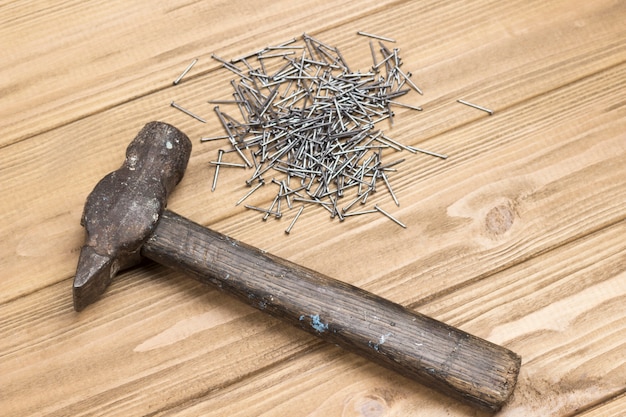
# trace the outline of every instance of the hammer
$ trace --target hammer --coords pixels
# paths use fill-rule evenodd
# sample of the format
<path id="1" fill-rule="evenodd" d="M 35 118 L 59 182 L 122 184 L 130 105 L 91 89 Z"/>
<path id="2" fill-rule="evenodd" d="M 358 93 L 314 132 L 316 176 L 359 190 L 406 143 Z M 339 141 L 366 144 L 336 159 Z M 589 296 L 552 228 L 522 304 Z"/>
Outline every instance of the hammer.
<path id="1" fill-rule="evenodd" d="M 101 295 L 118 271 L 138 264 L 142 258 L 147 258 L 190 275 L 203 283 L 211 284 L 249 304 L 319 337 L 470 405 L 492 412 L 498 411 L 511 395 L 517 380 L 521 359 L 516 353 L 361 289 L 298 265 L 199 225 L 165 208 L 169 194 L 183 177 L 191 151 L 191 142 L 185 134 L 173 126 L 162 122 L 151 122 L 145 125 L 128 147 L 123 165 L 103 178 L 87 198 L 81 222 L 86 230 L 86 242 L 81 250 L 73 286 L 74 310 L 81 311 Z"/>

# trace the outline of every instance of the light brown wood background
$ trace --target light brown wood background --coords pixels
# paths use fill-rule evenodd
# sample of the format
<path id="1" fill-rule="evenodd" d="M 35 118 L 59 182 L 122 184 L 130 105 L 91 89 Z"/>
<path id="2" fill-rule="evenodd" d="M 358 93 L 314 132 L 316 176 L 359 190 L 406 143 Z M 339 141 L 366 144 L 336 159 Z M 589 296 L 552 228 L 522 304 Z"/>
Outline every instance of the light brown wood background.
<path id="1" fill-rule="evenodd" d="M 71 285 L 83 234 L 79 221 L 85 198 L 99 179 L 121 164 L 125 147 L 146 122 L 157 119 L 177 125 L 195 144 L 186 177 L 170 199 L 170 208 L 232 237 L 369 290 L 521 353 L 523 365 L 517 389 L 501 416 L 618 416 L 626 411 L 626 23 L 626 3 L 618 0 L 406 1 L 127 1 L 67 1 L 5 1 L 0 6 L 0 412 L 4 416 L 50 415 L 55 416 L 475 416 L 481 414 L 351 354 L 316 339 L 154 263 L 120 274 L 100 301 L 79 314 L 72 310 Z M 360 30 L 395 37 L 406 67 L 424 90 L 424 96 L 411 96 L 424 112 L 398 111 L 395 125 L 384 129 L 398 141 L 451 155 L 447 161 L 406 152 L 388 155 L 390 159 L 407 158 L 391 181 L 402 206 L 396 208 L 381 194 L 379 201 L 409 226 L 405 231 L 382 216 L 331 221 L 324 209 L 306 211 L 288 237 L 283 232 L 289 220 L 262 222 L 257 214 L 233 205 L 245 191 L 246 172 L 224 169 L 215 192 L 209 191 L 218 144 L 200 144 L 199 137 L 223 134 L 207 100 L 229 97 L 231 74 L 209 57 L 213 53 L 229 58 L 308 33 L 340 49 L 351 65 L 366 70 L 370 64 L 368 39 L 355 35 Z M 208 118 L 204 125 L 168 106 L 172 99 Z M 460 97 L 495 109 L 493 117 L 455 102 Z M 179 86 L 171 83 L 194 57 L 200 60 Z M 269 204 L 270 195 L 257 197 L 256 204 Z"/>

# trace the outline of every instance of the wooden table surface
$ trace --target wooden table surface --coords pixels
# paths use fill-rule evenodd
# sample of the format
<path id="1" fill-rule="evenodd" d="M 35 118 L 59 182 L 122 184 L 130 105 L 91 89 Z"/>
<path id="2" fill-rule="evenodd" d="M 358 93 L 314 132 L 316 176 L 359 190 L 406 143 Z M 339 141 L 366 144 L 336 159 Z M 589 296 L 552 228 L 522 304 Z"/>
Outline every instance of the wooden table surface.
<path id="1" fill-rule="evenodd" d="M 101 300 L 78 314 L 72 308 L 71 284 L 84 234 L 79 222 L 85 198 L 100 178 L 121 164 L 126 146 L 144 124 L 154 119 L 172 123 L 188 134 L 194 145 L 186 176 L 169 200 L 169 208 L 229 236 L 373 292 L 513 350 L 524 358 L 517 388 L 501 416 L 618 416 L 626 409 L 626 4 L 617 0 L 342 1 L 122 1 L 90 2 L 70 0 L 62 2 L 6 1 L 0 7 L 0 237 L 0 414 L 7 416 L 157 415 L 208 416 L 474 416 L 483 414 L 281 322 L 167 268 L 151 263 L 118 275 Z M 211 193 L 215 155 L 224 142 L 200 143 L 200 137 L 225 134 L 208 100 L 229 98 L 233 75 L 210 55 L 233 58 L 307 33 L 339 49 L 352 67 L 367 71 L 372 65 L 368 38 L 356 34 L 357 30 L 395 38 L 405 68 L 425 94 L 404 97 L 406 103 L 423 106 L 422 112 L 397 107 L 393 125 L 380 123 L 387 135 L 402 143 L 450 155 L 447 160 L 404 151 L 385 153 L 389 161 L 405 158 L 390 179 L 401 206 L 396 207 L 387 192 L 372 199 L 408 225 L 405 230 L 381 215 L 354 217 L 340 223 L 321 208 L 307 209 L 288 236 L 283 232 L 294 214 L 263 222 L 257 213 L 234 204 L 245 192 L 250 170 L 222 169 L 216 191 Z M 207 119 L 204 124 L 169 106 L 173 99 Z M 494 109 L 494 115 L 457 103 L 460 98 Z M 178 86 L 171 83 L 195 57 L 199 60 Z M 251 197 L 251 204 L 269 206 L 272 196 L 266 193 Z"/>

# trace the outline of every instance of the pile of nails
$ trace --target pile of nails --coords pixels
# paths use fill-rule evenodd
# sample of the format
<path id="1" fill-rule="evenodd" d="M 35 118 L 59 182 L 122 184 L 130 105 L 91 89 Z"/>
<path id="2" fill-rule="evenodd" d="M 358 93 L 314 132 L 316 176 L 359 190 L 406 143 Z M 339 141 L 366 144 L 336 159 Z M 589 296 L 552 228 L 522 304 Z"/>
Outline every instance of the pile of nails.
<path id="1" fill-rule="evenodd" d="M 407 227 L 378 205 L 365 209 L 369 196 L 381 189 L 385 190 L 397 206 L 399 202 L 389 179 L 403 159 L 388 163 L 382 161 L 385 150 L 420 152 L 445 159 L 444 155 L 404 145 L 386 135 L 377 125 L 384 120 L 393 126 L 394 106 L 420 111 L 420 107 L 400 102 L 398 98 L 412 92 L 423 93 L 411 79 L 411 73 L 401 69 L 402 61 L 397 48 L 390 49 L 385 45 L 395 40 L 362 32 L 357 33 L 368 37 L 373 64 L 367 72 L 353 71 L 338 49 L 306 34 L 300 39 L 295 39 L 230 60 L 212 55 L 223 67 L 236 75 L 236 80 L 232 80 L 232 99 L 210 101 L 226 135 L 206 138 L 201 141 L 225 140 L 230 147 L 218 151 L 213 182 L 214 191 L 221 166 L 247 168 L 253 173 L 245 180 L 250 189 L 236 204 L 240 204 L 262 186 L 276 186 L 276 194 L 268 208 L 246 205 L 248 209 L 260 211 L 263 219 L 281 218 L 288 209 L 298 208 L 285 232 L 290 232 L 305 206 L 316 205 L 328 211 L 331 217 L 343 221 L 346 217 L 371 213 L 383 214 L 400 226 Z"/>

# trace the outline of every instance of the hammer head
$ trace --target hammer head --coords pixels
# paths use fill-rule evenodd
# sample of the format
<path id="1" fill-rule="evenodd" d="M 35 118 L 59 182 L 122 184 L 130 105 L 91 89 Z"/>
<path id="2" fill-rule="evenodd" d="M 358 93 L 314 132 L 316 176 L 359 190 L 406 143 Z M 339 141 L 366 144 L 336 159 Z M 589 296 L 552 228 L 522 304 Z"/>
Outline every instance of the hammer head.
<path id="1" fill-rule="evenodd" d="M 81 222 L 86 230 L 86 242 L 81 251 L 73 286 L 73 298 L 75 311 L 79 311 L 96 300 L 103 292 L 118 271 L 139 263 L 141 246 L 152 234 L 166 205 L 169 194 L 182 178 L 188 162 L 191 151 L 191 143 L 187 136 L 175 127 L 161 122 L 151 122 L 146 124 L 127 148 L 126 158 L 122 166 L 102 179 L 87 198 Z"/>

